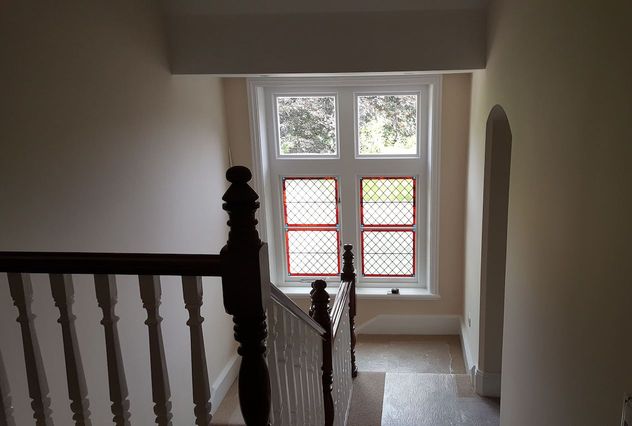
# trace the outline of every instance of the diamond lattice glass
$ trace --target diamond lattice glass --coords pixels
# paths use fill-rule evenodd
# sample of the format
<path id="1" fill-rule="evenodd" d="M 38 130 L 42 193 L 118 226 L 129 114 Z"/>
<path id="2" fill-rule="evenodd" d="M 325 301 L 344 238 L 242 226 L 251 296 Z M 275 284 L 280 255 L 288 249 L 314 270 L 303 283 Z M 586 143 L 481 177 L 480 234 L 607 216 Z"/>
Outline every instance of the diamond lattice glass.
<path id="1" fill-rule="evenodd" d="M 284 178 L 283 185 L 284 204 L 287 226 L 300 225 L 330 225 L 334 226 L 338 223 L 337 214 L 337 186 L 335 178 Z"/>
<path id="2" fill-rule="evenodd" d="M 364 276 L 385 277 L 399 277 L 414 276 L 415 272 L 415 251 L 414 247 L 415 241 L 415 233 L 411 230 L 374 230 L 368 231 L 362 231 L 363 271 Z"/>
<path id="3" fill-rule="evenodd" d="M 316 275 L 326 276 L 331 275 L 336 275 L 339 273 L 338 236 L 338 230 L 287 230 L 288 262 L 288 271 L 290 275 L 305 275 L 309 276 Z"/>
<path id="4" fill-rule="evenodd" d="M 415 225 L 415 179 L 411 177 L 401 177 L 394 178 L 378 177 L 376 178 L 363 178 L 361 181 L 361 206 L 362 225 L 369 226 L 390 226 Z"/>
<path id="5" fill-rule="evenodd" d="M 333 177 L 284 177 L 283 182 L 283 196 L 284 218 L 286 230 L 287 268 L 289 276 L 330 276 L 339 274 L 339 268 L 338 194 L 337 179 Z"/>

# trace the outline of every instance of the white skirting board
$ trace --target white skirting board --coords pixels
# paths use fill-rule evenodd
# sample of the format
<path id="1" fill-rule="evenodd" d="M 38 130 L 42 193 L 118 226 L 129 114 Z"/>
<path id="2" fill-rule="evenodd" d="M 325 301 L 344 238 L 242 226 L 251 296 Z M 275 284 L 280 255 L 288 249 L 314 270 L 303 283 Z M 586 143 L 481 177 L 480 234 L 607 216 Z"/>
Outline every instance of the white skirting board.
<path id="1" fill-rule="evenodd" d="M 493 397 L 500 397 L 501 385 L 501 373 L 492 373 L 486 372 L 476 369 L 474 384 L 475 382 L 475 389 L 476 393 L 482 396 Z"/>
<path id="2" fill-rule="evenodd" d="M 455 335 L 460 334 L 460 316 L 456 315 L 380 315 L 359 326 L 356 331 L 359 334 L 398 334 L 421 335 Z"/>
<path id="3" fill-rule="evenodd" d="M 472 383 L 475 383 L 475 378 L 476 368 L 469 344 L 469 337 L 465 321 L 462 317 L 460 320 L 460 334 L 464 360 L 466 365 L 466 370 L 470 373 Z"/>
<path id="4" fill-rule="evenodd" d="M 227 363 L 211 386 L 211 413 L 214 415 L 221 403 L 224 399 L 230 388 L 237 378 L 238 376 L 241 358 L 238 354 L 235 354 Z"/>
<path id="5" fill-rule="evenodd" d="M 501 385 L 501 373 L 492 373 L 479 370 L 475 364 L 469 344 L 468 328 L 463 319 L 462 318 L 460 326 L 461 343 L 463 351 L 464 360 L 468 371 L 470 374 L 476 393 L 482 396 L 495 397 L 500 397 Z"/>

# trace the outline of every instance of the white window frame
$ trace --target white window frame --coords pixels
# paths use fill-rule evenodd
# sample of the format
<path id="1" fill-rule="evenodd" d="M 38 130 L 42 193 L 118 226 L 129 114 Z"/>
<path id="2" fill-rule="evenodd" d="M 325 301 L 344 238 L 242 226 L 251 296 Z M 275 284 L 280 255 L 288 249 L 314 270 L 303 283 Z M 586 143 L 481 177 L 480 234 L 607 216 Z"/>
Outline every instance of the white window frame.
<path id="1" fill-rule="evenodd" d="M 258 215 L 261 236 L 268 242 L 270 249 L 270 267 L 273 282 L 279 286 L 305 288 L 315 277 L 290 277 L 287 273 L 283 219 L 281 205 L 281 176 L 334 176 L 338 178 L 339 196 L 345 202 L 339 204 L 340 242 L 354 244 L 359 289 L 364 288 L 377 292 L 394 287 L 401 288 L 404 293 L 409 289 L 419 289 L 435 298 L 439 295 L 437 271 L 438 266 L 440 122 L 441 75 L 432 75 L 390 76 L 369 77 L 361 76 L 337 77 L 278 77 L 252 78 L 248 81 L 252 142 L 254 185 L 261 198 L 261 208 Z M 360 177 L 415 176 L 417 193 L 416 244 L 416 277 L 367 278 L 361 275 L 361 261 L 359 207 Z M 418 94 L 418 145 L 416 155 L 360 155 L 357 124 L 357 95 L 408 94 Z M 279 155 L 276 108 L 276 96 L 332 95 L 336 96 L 336 155 Z M 340 279 L 336 277 L 326 279 L 334 286 Z M 409 173 L 412 164 L 417 164 L 417 173 Z M 342 223 L 356 223 L 343 230 Z"/>

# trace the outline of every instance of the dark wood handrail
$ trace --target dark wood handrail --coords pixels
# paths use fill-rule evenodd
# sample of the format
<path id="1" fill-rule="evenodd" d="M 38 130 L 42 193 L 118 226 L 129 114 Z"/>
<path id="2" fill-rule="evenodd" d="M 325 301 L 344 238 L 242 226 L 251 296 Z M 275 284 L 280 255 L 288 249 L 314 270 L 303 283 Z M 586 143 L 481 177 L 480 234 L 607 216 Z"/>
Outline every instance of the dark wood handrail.
<path id="1" fill-rule="evenodd" d="M 331 316 L 332 330 L 332 335 L 334 339 L 337 335 L 342 318 L 342 316 L 345 306 L 349 306 L 349 301 L 351 286 L 351 282 L 345 281 L 341 281 L 340 285 L 336 294 L 333 306 L 332 305 L 330 316 Z"/>
<path id="2" fill-rule="evenodd" d="M 133 275 L 195 276 L 214 276 L 218 277 L 222 275 L 220 256 L 211 254 L 159 254 L 137 253 L 87 253 L 65 252 L 0 252 L 0 272 L 19 273 L 76 274 Z"/>
<path id="3" fill-rule="evenodd" d="M 317 332 L 320 336 L 324 338 L 327 331 L 306 313 L 297 305 L 284 293 L 279 288 L 274 285 L 271 285 L 271 297 L 296 317 L 305 323 Z"/>

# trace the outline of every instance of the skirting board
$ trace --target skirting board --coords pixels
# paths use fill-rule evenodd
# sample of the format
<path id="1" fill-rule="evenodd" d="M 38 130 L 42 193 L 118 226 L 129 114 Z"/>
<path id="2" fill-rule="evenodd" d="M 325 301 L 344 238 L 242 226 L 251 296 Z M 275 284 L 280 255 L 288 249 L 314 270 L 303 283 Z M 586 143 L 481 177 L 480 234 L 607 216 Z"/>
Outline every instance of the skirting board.
<path id="1" fill-rule="evenodd" d="M 469 343 L 469 335 L 467 330 L 467 326 L 463 318 L 461 318 L 460 323 L 460 330 L 461 344 L 463 352 L 463 355 L 467 370 L 470 374 L 472 383 L 475 383 L 475 376 L 476 368 Z"/>
<path id="2" fill-rule="evenodd" d="M 475 387 L 476 393 L 482 396 L 491 397 L 500 397 L 501 387 L 501 373 L 492 373 L 486 372 L 476 369 L 475 378 Z"/>
<path id="3" fill-rule="evenodd" d="M 470 372 L 471 380 L 474 385 L 476 393 L 482 396 L 493 397 L 500 397 L 501 383 L 501 374 L 485 372 L 478 369 L 474 362 L 469 344 L 468 327 L 462 319 L 460 324 L 461 330 L 461 343 L 463 351 L 463 354 L 467 369 Z"/>
<path id="4" fill-rule="evenodd" d="M 211 413 L 214 415 L 221 403 L 224 399 L 230 388 L 237 378 L 238 376 L 241 358 L 239 355 L 235 354 L 227 363 L 218 376 L 212 385 L 211 390 Z"/>
<path id="5" fill-rule="evenodd" d="M 455 335 L 460 334 L 460 316 L 454 315 L 379 315 L 358 327 L 355 331 L 359 334 L 398 334 L 421 335 Z"/>

